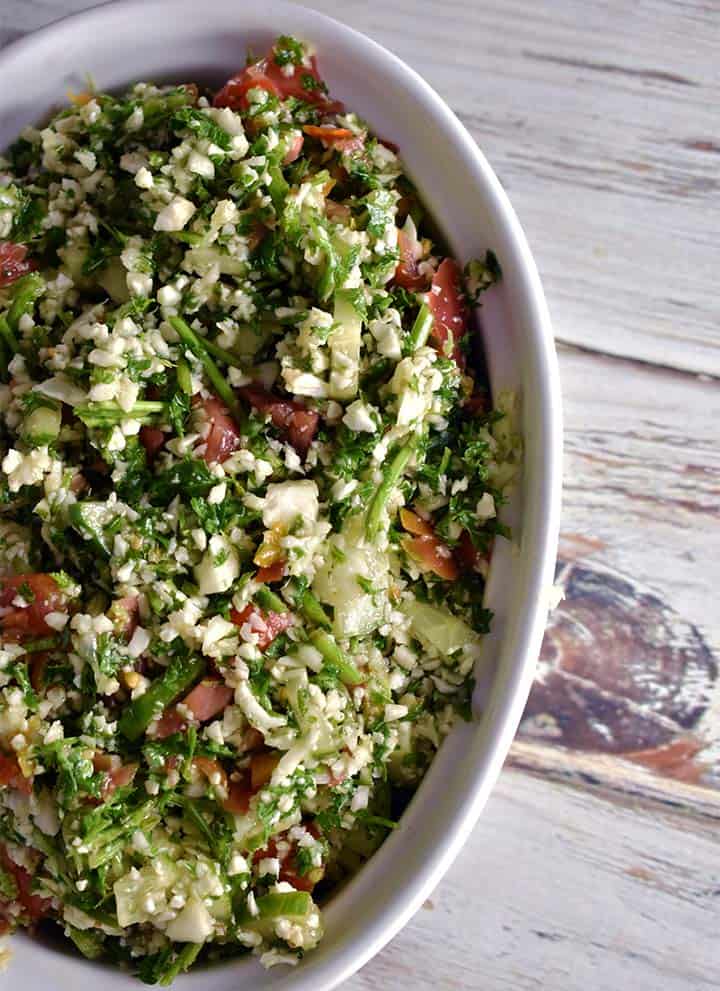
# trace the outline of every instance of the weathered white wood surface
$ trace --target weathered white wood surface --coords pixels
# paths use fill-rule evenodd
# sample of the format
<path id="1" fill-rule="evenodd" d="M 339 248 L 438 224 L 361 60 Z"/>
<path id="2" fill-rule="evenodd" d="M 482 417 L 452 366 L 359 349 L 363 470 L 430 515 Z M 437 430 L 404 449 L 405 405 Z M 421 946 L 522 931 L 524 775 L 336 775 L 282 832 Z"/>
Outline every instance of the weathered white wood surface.
<path id="1" fill-rule="evenodd" d="M 451 104 L 487 154 L 512 197 L 541 269 L 559 340 L 567 435 L 564 521 L 559 577 L 569 593 L 551 622 L 539 675 L 511 762 L 467 848 L 428 904 L 384 952 L 347 984 L 348 991 L 419 989 L 528 989 L 691 991 L 718 986 L 720 858 L 720 622 L 717 604 L 720 579 L 720 387 L 710 376 L 720 376 L 720 294 L 717 290 L 720 142 L 720 6 L 711 0 L 607 0 L 593 4 L 577 0 L 316 0 L 310 4 L 377 38 L 419 70 Z M 93 5 L 85 0 L 0 0 L 0 43 L 66 13 Z"/>

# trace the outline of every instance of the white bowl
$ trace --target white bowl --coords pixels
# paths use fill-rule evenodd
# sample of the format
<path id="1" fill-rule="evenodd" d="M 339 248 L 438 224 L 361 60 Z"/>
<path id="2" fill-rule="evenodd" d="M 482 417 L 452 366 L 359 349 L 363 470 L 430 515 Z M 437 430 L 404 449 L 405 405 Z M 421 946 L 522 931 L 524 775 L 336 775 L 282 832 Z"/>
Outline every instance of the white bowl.
<path id="1" fill-rule="evenodd" d="M 459 258 L 464 261 L 494 248 L 505 274 L 500 288 L 491 292 L 483 311 L 483 333 L 493 389 L 514 388 L 522 395 L 525 450 L 524 476 L 505 517 L 513 524 L 515 543 L 497 541 L 487 591 L 487 603 L 495 612 L 492 635 L 485 639 L 485 671 L 475 698 L 478 720 L 458 726 L 445 742 L 399 826 L 361 872 L 325 909 L 327 937 L 297 968 L 263 970 L 254 958 L 237 960 L 182 978 L 182 988 L 221 991 L 240 988 L 321 991 L 337 986 L 373 956 L 416 911 L 460 851 L 478 817 L 506 757 L 530 687 L 544 627 L 555 558 L 559 515 L 561 462 L 560 392 L 550 322 L 534 261 L 512 207 L 488 163 L 458 119 L 420 76 L 375 42 L 316 12 L 279 0 L 244 5 L 232 0 L 126 0 L 67 18 L 11 45 L 0 54 L 0 148 L 5 147 L 25 124 L 37 122 L 71 90 L 81 91 L 88 73 L 100 88 L 114 88 L 139 79 L 221 82 L 244 64 L 246 49 L 263 54 L 277 35 L 289 32 L 315 44 L 322 74 L 334 94 L 363 116 L 380 135 L 398 143 L 408 170 Z M 108 991 L 141 986 L 129 976 L 18 936 L 8 977 L 31 991 L 74 991 L 81 982 L 98 981 Z"/>

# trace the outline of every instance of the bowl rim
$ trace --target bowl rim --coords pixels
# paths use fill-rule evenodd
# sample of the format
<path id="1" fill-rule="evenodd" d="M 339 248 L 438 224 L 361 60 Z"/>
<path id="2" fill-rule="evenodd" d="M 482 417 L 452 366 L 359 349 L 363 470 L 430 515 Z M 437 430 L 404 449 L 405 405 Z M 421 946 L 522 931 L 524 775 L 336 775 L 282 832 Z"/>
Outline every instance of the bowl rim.
<path id="1" fill-rule="evenodd" d="M 363 933 L 340 945 L 318 967 L 302 968 L 281 985 L 295 991 L 329 991 L 350 977 L 387 944 L 414 914 L 454 861 L 470 834 L 499 775 L 518 726 L 533 679 L 549 606 L 548 590 L 553 581 L 559 531 L 562 472 L 562 422 L 560 381 L 550 316 L 537 268 L 524 232 L 509 199 L 482 151 L 450 107 L 418 72 L 374 39 L 334 18 L 290 0 L 270 0 L 273 10 L 307 17 L 307 36 L 311 38 L 314 25 L 343 33 L 363 56 L 382 60 L 387 70 L 413 88 L 413 99 L 423 104 L 457 147 L 474 186 L 481 189 L 505 242 L 505 258 L 509 253 L 516 278 L 515 293 L 520 293 L 527 308 L 528 339 L 526 343 L 539 391 L 538 427 L 542 450 L 542 468 L 535 467 L 526 492 L 523 527 L 534 550 L 523 584 L 526 605 L 512 651 L 516 663 L 492 715 L 494 729 L 478 756 L 477 771 L 465 787 L 463 797 L 445 823 L 447 840 L 432 849 L 422 871 L 366 924 Z M 87 30 L 115 13 L 131 17 L 164 10 L 177 15 L 178 7 L 191 0 L 107 0 L 91 8 L 68 14 L 12 41 L 0 49 L 0 76 L 7 65 L 77 25 Z M 208 8 L 234 8 L 240 23 L 243 10 L 229 0 L 211 0 Z"/>

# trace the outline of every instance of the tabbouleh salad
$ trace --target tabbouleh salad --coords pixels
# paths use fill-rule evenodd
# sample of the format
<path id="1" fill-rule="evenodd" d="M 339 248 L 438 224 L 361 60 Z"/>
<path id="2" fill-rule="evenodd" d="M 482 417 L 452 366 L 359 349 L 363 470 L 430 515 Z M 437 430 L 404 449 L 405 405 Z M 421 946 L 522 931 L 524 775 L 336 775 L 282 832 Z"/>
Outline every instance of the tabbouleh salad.
<path id="1" fill-rule="evenodd" d="M 197 961 L 253 951 L 266 965 L 295 962 L 322 938 L 322 899 L 361 866 L 390 832 L 456 717 L 469 717 L 474 667 L 490 618 L 482 597 L 493 540 L 508 534 L 496 515 L 521 458 L 510 396 L 491 402 L 471 321 L 472 306 L 501 273 L 492 253 L 462 269 L 445 250 L 391 144 L 371 134 L 363 121 L 329 97 L 307 45 L 282 36 L 265 58 L 250 63 L 213 96 L 192 83 L 164 88 L 142 81 L 120 96 L 92 92 L 76 95 L 44 128 L 26 128 L 0 165 L 0 929 L 54 925 L 87 957 L 126 966 L 147 983 L 167 984 Z"/>

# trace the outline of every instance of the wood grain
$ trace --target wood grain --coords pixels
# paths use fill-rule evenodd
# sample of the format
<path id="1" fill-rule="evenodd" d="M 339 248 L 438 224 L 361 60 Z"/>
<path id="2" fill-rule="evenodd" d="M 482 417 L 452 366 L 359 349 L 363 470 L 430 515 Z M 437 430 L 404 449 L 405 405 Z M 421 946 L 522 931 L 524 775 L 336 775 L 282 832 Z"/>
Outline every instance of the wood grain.
<path id="1" fill-rule="evenodd" d="M 506 771 L 468 845 L 430 900 L 388 948 L 345 985 L 347 991 L 397 991 L 408 988 L 431 988 L 443 991 L 554 991 L 560 989 L 603 991 L 702 991 L 717 987 L 717 897 L 720 859 L 717 824 L 634 799 L 609 801 L 590 787 L 583 791 L 513 771 Z"/>
<path id="2" fill-rule="evenodd" d="M 317 0 L 308 4 L 366 32 L 407 60 L 448 100 L 488 156 L 512 198 L 541 270 L 559 341 L 566 430 L 563 531 L 558 579 L 568 594 L 549 624 L 539 676 L 507 770 L 467 848 L 426 906 L 386 950 L 345 986 L 350 991 L 417 989 L 529 989 L 693 991 L 717 986 L 717 912 L 720 799 L 720 617 L 716 601 L 720 581 L 720 388 L 712 376 L 720 376 L 720 305 L 716 285 L 718 212 L 720 7 L 700 0 L 604 0 L 600 2 L 530 0 Z M 83 0 L 4 0 L 0 9 L 0 43 L 65 13 L 93 5 Z"/>

